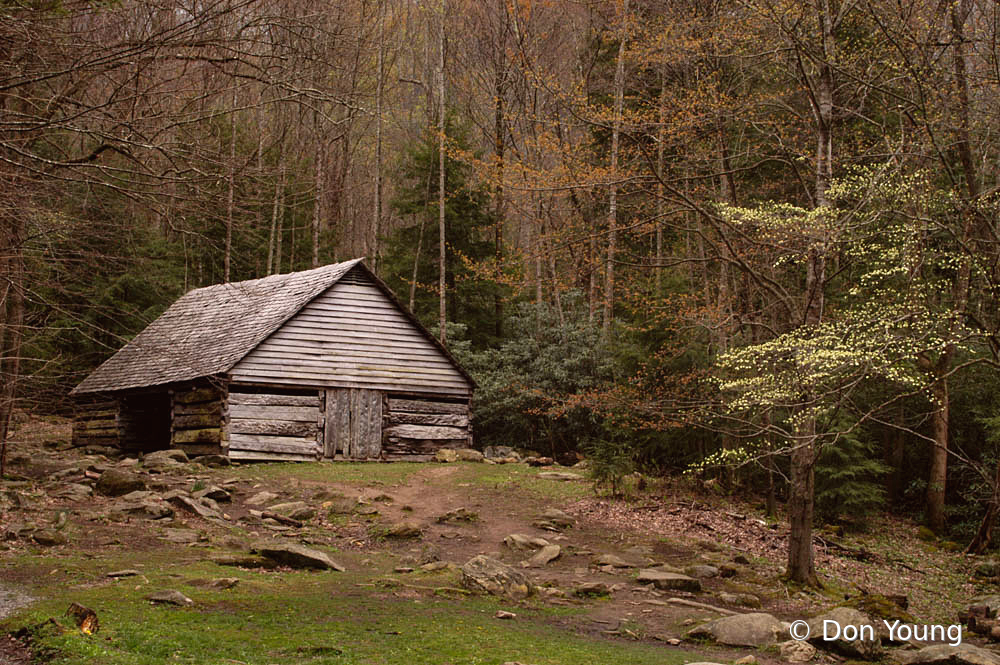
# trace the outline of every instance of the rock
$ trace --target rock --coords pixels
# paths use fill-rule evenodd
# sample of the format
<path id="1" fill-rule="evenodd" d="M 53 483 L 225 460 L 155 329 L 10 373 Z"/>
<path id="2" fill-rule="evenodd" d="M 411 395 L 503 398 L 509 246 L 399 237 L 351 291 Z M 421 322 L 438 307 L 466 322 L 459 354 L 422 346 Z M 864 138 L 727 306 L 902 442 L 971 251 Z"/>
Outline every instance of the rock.
<path id="1" fill-rule="evenodd" d="M 146 490 L 137 491 L 131 492 L 120 497 L 120 500 L 124 502 L 137 502 L 149 499 L 155 496 L 154 492 Z"/>
<path id="2" fill-rule="evenodd" d="M 420 570 L 427 572 L 435 572 L 440 570 L 449 569 L 455 565 L 451 563 L 442 561 L 433 561 L 420 565 Z"/>
<path id="3" fill-rule="evenodd" d="M 544 511 L 538 520 L 532 524 L 536 527 L 553 531 L 560 531 L 566 528 L 572 527 L 575 523 L 575 518 L 560 510 L 551 508 Z"/>
<path id="4" fill-rule="evenodd" d="M 522 459 L 522 461 L 529 466 L 536 467 L 543 467 L 555 465 L 555 461 L 550 457 L 528 456 Z"/>
<path id="5" fill-rule="evenodd" d="M 529 559 L 524 563 L 525 567 L 541 567 L 558 558 L 561 554 L 561 546 L 552 544 L 543 547 Z"/>
<path id="6" fill-rule="evenodd" d="M 949 644 L 941 644 L 926 647 L 915 651 L 899 651 L 895 654 L 904 665 L 1000 665 L 1000 656 L 994 651 L 968 644 L 953 646 Z"/>
<path id="7" fill-rule="evenodd" d="M 548 471 L 544 472 L 541 472 L 537 474 L 539 478 L 561 481 L 583 481 L 587 479 L 582 475 L 570 472 L 554 471 Z"/>
<path id="8" fill-rule="evenodd" d="M 202 455 L 197 457 L 193 458 L 192 462 L 208 467 L 227 467 L 231 465 L 231 461 L 228 456 L 220 455 Z"/>
<path id="9" fill-rule="evenodd" d="M 462 585 L 471 590 L 483 592 L 493 595 L 499 595 L 519 599 L 525 598 L 531 594 L 532 588 L 524 574 L 496 560 L 483 555 L 477 555 L 461 567 Z"/>
<path id="10" fill-rule="evenodd" d="M 520 534 L 510 534 L 504 538 L 504 544 L 511 549 L 524 551 L 538 549 L 546 546 L 550 544 L 547 540 L 540 538 L 536 538 Z"/>
<path id="11" fill-rule="evenodd" d="M 733 661 L 733 665 L 755 665 L 759 662 L 756 657 L 752 655 L 747 655 L 737 660 Z"/>
<path id="12" fill-rule="evenodd" d="M 32 533 L 32 539 L 41 546 L 54 546 L 65 545 L 68 541 L 67 537 L 57 530 L 51 529 L 42 529 Z"/>
<path id="13" fill-rule="evenodd" d="M 464 448 L 460 449 L 456 449 L 455 452 L 460 461 L 473 462 L 482 462 L 484 459 L 484 455 L 479 451 L 468 448 Z"/>
<path id="14" fill-rule="evenodd" d="M 648 584 L 652 583 L 657 589 L 666 590 L 670 590 L 687 591 L 697 593 L 702 590 L 700 581 L 696 579 L 682 574 L 666 572 L 661 570 L 647 569 L 640 571 L 635 581 L 641 584 Z"/>
<path id="15" fill-rule="evenodd" d="M 285 565 L 295 568 L 311 568 L 323 570 L 330 569 L 342 572 L 346 571 L 345 567 L 331 559 L 326 553 L 297 544 L 269 543 L 255 547 L 261 555 L 281 565 Z"/>
<path id="16" fill-rule="evenodd" d="M 276 504 L 268 508 L 269 511 L 283 515 L 290 516 L 291 513 L 297 510 L 308 507 L 306 503 L 302 501 L 295 501 L 291 502 L 288 502 Z"/>
<path id="17" fill-rule="evenodd" d="M 409 521 L 405 521 L 392 524 L 386 527 L 381 531 L 381 535 L 386 538 L 397 539 L 414 539 L 422 537 L 423 529 L 419 524 Z"/>
<path id="18" fill-rule="evenodd" d="M 778 644 L 782 661 L 793 663 L 802 663 L 810 661 L 816 656 L 817 650 L 806 641 L 796 640 L 791 640 Z"/>
<path id="19" fill-rule="evenodd" d="M 178 591 L 174 590 L 162 590 L 146 596 L 147 600 L 154 604 L 167 604 L 179 606 L 189 606 L 194 604 L 194 601 Z"/>
<path id="20" fill-rule="evenodd" d="M 865 614 L 855 609 L 847 607 L 837 607 L 808 621 L 810 637 L 808 641 L 818 648 L 835 651 L 851 658 L 860 658 L 866 660 L 877 660 L 881 654 L 881 641 L 878 635 L 878 630 Z M 844 638 L 853 636 L 847 632 L 838 639 L 824 639 L 827 637 L 832 638 L 845 628 L 869 626 L 871 639 L 859 639 L 866 636 L 868 629 L 855 631 L 858 638 L 850 641 Z"/>
<path id="21" fill-rule="evenodd" d="M 484 457 L 488 459 L 520 459 L 520 455 L 512 447 L 499 445 L 501 446 L 487 446 L 483 451 Z"/>
<path id="22" fill-rule="evenodd" d="M 125 569 L 123 570 L 114 571 L 106 573 L 106 577 L 113 578 L 113 579 L 136 576 L 141 575 L 140 571 L 133 569 Z"/>
<path id="23" fill-rule="evenodd" d="M 407 566 L 398 566 L 394 568 L 394 572 L 399 574 L 412 573 L 414 572 L 414 568 Z"/>
<path id="24" fill-rule="evenodd" d="M 192 495 L 196 498 L 208 498 L 217 502 L 229 503 L 232 499 L 231 494 L 226 490 L 217 486 L 213 485 L 198 491 Z"/>
<path id="25" fill-rule="evenodd" d="M 214 578 L 208 582 L 208 586 L 221 590 L 227 590 L 233 588 L 239 584 L 240 580 L 239 578 L 229 577 L 224 578 Z"/>
<path id="26" fill-rule="evenodd" d="M 981 607 L 985 608 L 986 618 L 996 618 L 1000 608 L 1000 595 L 987 595 L 974 598 L 972 603 L 965 611 L 966 614 L 973 614 L 972 607 Z"/>
<path id="27" fill-rule="evenodd" d="M 478 514 L 463 507 L 460 507 L 447 512 L 437 518 L 437 523 L 473 522 L 478 520 Z"/>
<path id="28" fill-rule="evenodd" d="M 593 560 L 592 565 L 599 566 L 611 566 L 615 568 L 632 568 L 639 567 L 638 564 L 626 561 L 618 556 L 611 554 L 604 554 Z"/>
<path id="29" fill-rule="evenodd" d="M 269 491 L 262 491 L 244 501 L 246 505 L 251 506 L 264 505 L 280 497 L 279 495 Z"/>
<path id="30" fill-rule="evenodd" d="M 161 538 L 176 544 L 186 544 L 198 542 L 201 538 L 201 534 L 197 531 L 190 529 L 186 529 L 166 528 Z"/>
<path id="31" fill-rule="evenodd" d="M 772 615 L 764 613 L 750 613 L 724 617 L 708 622 L 687 632 L 686 637 L 693 638 L 705 638 L 710 639 L 720 644 L 731 646 L 747 646 L 758 647 L 776 644 L 779 636 L 784 633 L 784 625 Z"/>
<path id="32" fill-rule="evenodd" d="M 295 510 L 287 516 L 295 520 L 302 522 L 308 521 L 312 519 L 316 516 L 316 511 L 308 506 Z"/>
<path id="33" fill-rule="evenodd" d="M 79 483 L 70 483 L 61 487 L 50 495 L 55 498 L 66 499 L 72 501 L 81 501 L 90 497 L 93 493 L 93 487 Z"/>
<path id="34" fill-rule="evenodd" d="M 726 604 L 757 609 L 761 608 L 761 601 L 757 596 L 747 593 L 734 593 L 722 592 L 718 594 L 719 600 Z"/>
<path id="35" fill-rule="evenodd" d="M 511 620 L 517 617 L 516 613 L 511 612 L 502 610 L 499 610 L 495 613 L 494 618 L 505 620 Z"/>
<path id="36" fill-rule="evenodd" d="M 692 577 L 705 579 L 706 578 L 713 578 L 719 576 L 720 572 L 719 568 L 709 565 L 697 564 L 686 567 L 684 570 L 686 574 Z"/>
<path id="37" fill-rule="evenodd" d="M 443 463 L 451 463 L 459 461 L 459 456 L 456 450 L 447 448 L 441 448 L 435 452 L 434 459 L 435 461 Z"/>
<path id="38" fill-rule="evenodd" d="M 611 594 L 611 589 L 607 584 L 600 582 L 585 582 L 576 586 L 572 592 L 574 596 L 581 597 L 586 597 L 607 596 Z"/>
<path id="39" fill-rule="evenodd" d="M 169 493 L 164 495 L 164 498 L 174 505 L 184 509 L 206 519 L 212 519 L 223 520 L 224 518 L 217 508 L 212 506 L 209 499 L 194 499 L 183 494 L 177 493 Z"/>
<path id="40" fill-rule="evenodd" d="M 112 509 L 120 511 L 125 514 L 136 515 L 150 519 L 160 519 L 171 517 L 175 512 L 165 501 L 157 499 L 147 499 L 134 503 L 121 502 L 114 505 Z"/>
<path id="41" fill-rule="evenodd" d="M 733 562 L 737 564 L 744 565 L 750 565 L 751 562 L 747 556 L 741 553 L 737 554 L 733 557 Z"/>
<path id="42" fill-rule="evenodd" d="M 142 459 L 143 467 L 185 464 L 189 462 L 189 458 L 183 450 L 177 449 L 167 449 L 152 452 L 145 454 Z"/>
<path id="43" fill-rule="evenodd" d="M 974 570 L 974 574 L 979 577 L 986 577 L 988 578 L 1000 576 L 1000 562 L 993 560 L 986 560 L 977 564 Z"/>
<path id="44" fill-rule="evenodd" d="M 115 497 L 124 495 L 132 492 L 146 489 L 146 484 L 144 480 L 141 476 L 116 468 L 111 468 L 102 473 L 95 486 L 95 490 L 102 495 Z"/>

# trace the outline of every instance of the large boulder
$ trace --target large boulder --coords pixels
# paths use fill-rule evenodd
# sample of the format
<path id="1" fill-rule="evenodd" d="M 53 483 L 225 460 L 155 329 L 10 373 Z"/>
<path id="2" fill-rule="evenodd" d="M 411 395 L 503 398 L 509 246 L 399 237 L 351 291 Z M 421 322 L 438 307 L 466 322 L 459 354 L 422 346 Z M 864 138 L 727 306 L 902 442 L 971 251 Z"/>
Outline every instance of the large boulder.
<path id="1" fill-rule="evenodd" d="M 758 647 L 774 645 L 778 642 L 779 638 L 787 635 L 784 624 L 772 615 L 765 613 L 750 613 L 724 617 L 704 624 L 693 629 L 686 634 L 687 637 L 709 639 L 720 644 L 731 646 L 747 646 Z"/>
<path id="2" fill-rule="evenodd" d="M 185 451 L 178 449 L 166 449 L 147 453 L 142 460 L 143 465 L 148 467 L 151 466 L 176 465 L 188 463 L 189 459 Z"/>
<path id="3" fill-rule="evenodd" d="M 147 489 L 145 480 L 139 475 L 115 468 L 110 468 L 102 473 L 95 486 L 95 490 L 102 495 L 115 497 L 125 495 L 131 492 L 143 490 Z"/>
<path id="4" fill-rule="evenodd" d="M 297 544 L 274 543 L 257 546 L 256 550 L 263 556 L 281 565 L 285 565 L 295 568 L 310 568 L 324 570 L 330 569 L 342 572 L 346 570 L 344 566 L 335 561 L 323 552 Z"/>
<path id="5" fill-rule="evenodd" d="M 635 581 L 641 584 L 653 584 L 657 589 L 679 591 L 685 591 L 697 593 L 702 590 L 700 581 L 694 578 L 681 574 L 652 569 L 646 569 L 640 571 Z"/>
<path id="6" fill-rule="evenodd" d="M 524 574 L 507 565 L 483 555 L 478 555 L 467 562 L 461 568 L 463 586 L 474 591 L 478 591 L 494 595 L 505 596 L 515 599 L 521 599 L 530 595 L 532 591 L 532 586 Z"/>
<path id="7" fill-rule="evenodd" d="M 865 614 L 853 608 L 845 607 L 837 607 L 808 621 L 810 641 L 816 647 L 837 652 L 848 657 L 869 660 L 877 660 L 881 654 L 881 642 L 878 629 Z"/>
<path id="8" fill-rule="evenodd" d="M 898 651 L 897 656 L 904 665 L 1000 665 L 1000 655 L 993 651 L 968 644 L 962 644 L 955 646 L 948 644 L 942 644 L 925 647 L 916 651 Z"/>

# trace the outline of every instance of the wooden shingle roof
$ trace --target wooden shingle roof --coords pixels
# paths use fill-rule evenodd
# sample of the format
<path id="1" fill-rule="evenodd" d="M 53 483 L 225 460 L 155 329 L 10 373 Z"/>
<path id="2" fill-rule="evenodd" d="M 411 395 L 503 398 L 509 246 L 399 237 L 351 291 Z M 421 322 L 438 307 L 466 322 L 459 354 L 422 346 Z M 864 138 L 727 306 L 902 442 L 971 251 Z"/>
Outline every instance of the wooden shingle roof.
<path id="1" fill-rule="evenodd" d="M 224 373 L 311 300 L 333 285 L 363 259 L 356 259 L 305 271 L 271 276 L 259 279 L 210 286 L 193 290 L 184 295 L 136 337 L 100 366 L 73 390 L 74 394 L 115 391 L 154 386 Z"/>

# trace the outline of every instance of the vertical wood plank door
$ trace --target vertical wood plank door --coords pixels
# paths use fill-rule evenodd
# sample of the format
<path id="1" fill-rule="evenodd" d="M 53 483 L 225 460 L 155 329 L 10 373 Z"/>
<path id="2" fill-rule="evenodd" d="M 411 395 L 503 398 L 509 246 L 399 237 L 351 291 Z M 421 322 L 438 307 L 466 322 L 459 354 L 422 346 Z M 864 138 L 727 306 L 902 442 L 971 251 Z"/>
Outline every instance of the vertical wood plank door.
<path id="1" fill-rule="evenodd" d="M 364 389 L 327 389 L 324 439 L 325 443 L 325 456 L 332 459 L 337 453 L 348 459 L 378 459 L 381 454 L 382 424 L 382 396 L 380 391 Z"/>

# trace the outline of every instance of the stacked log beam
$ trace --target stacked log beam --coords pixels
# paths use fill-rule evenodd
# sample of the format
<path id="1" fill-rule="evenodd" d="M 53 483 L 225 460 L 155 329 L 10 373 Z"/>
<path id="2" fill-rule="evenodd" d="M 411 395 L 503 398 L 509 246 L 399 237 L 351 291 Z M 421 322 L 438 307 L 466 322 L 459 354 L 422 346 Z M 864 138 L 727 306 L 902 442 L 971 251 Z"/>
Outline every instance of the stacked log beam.
<path id="1" fill-rule="evenodd" d="M 468 404 L 428 400 L 389 398 L 385 410 L 383 433 L 383 458 L 389 460 L 423 460 L 431 458 L 437 450 L 444 448 L 468 448 L 471 441 L 471 430 L 469 408 Z"/>
<path id="2" fill-rule="evenodd" d="M 226 395 L 224 391 L 215 387 L 209 386 L 176 391 L 172 394 L 171 417 L 171 446 L 185 450 L 189 455 L 224 454 L 227 446 L 227 430 Z"/>
<path id="3" fill-rule="evenodd" d="M 120 443 L 120 435 L 118 421 L 118 404 L 113 400 L 78 405 L 74 420 L 71 440 L 73 447 L 82 447 L 87 446 L 118 447 Z"/>

